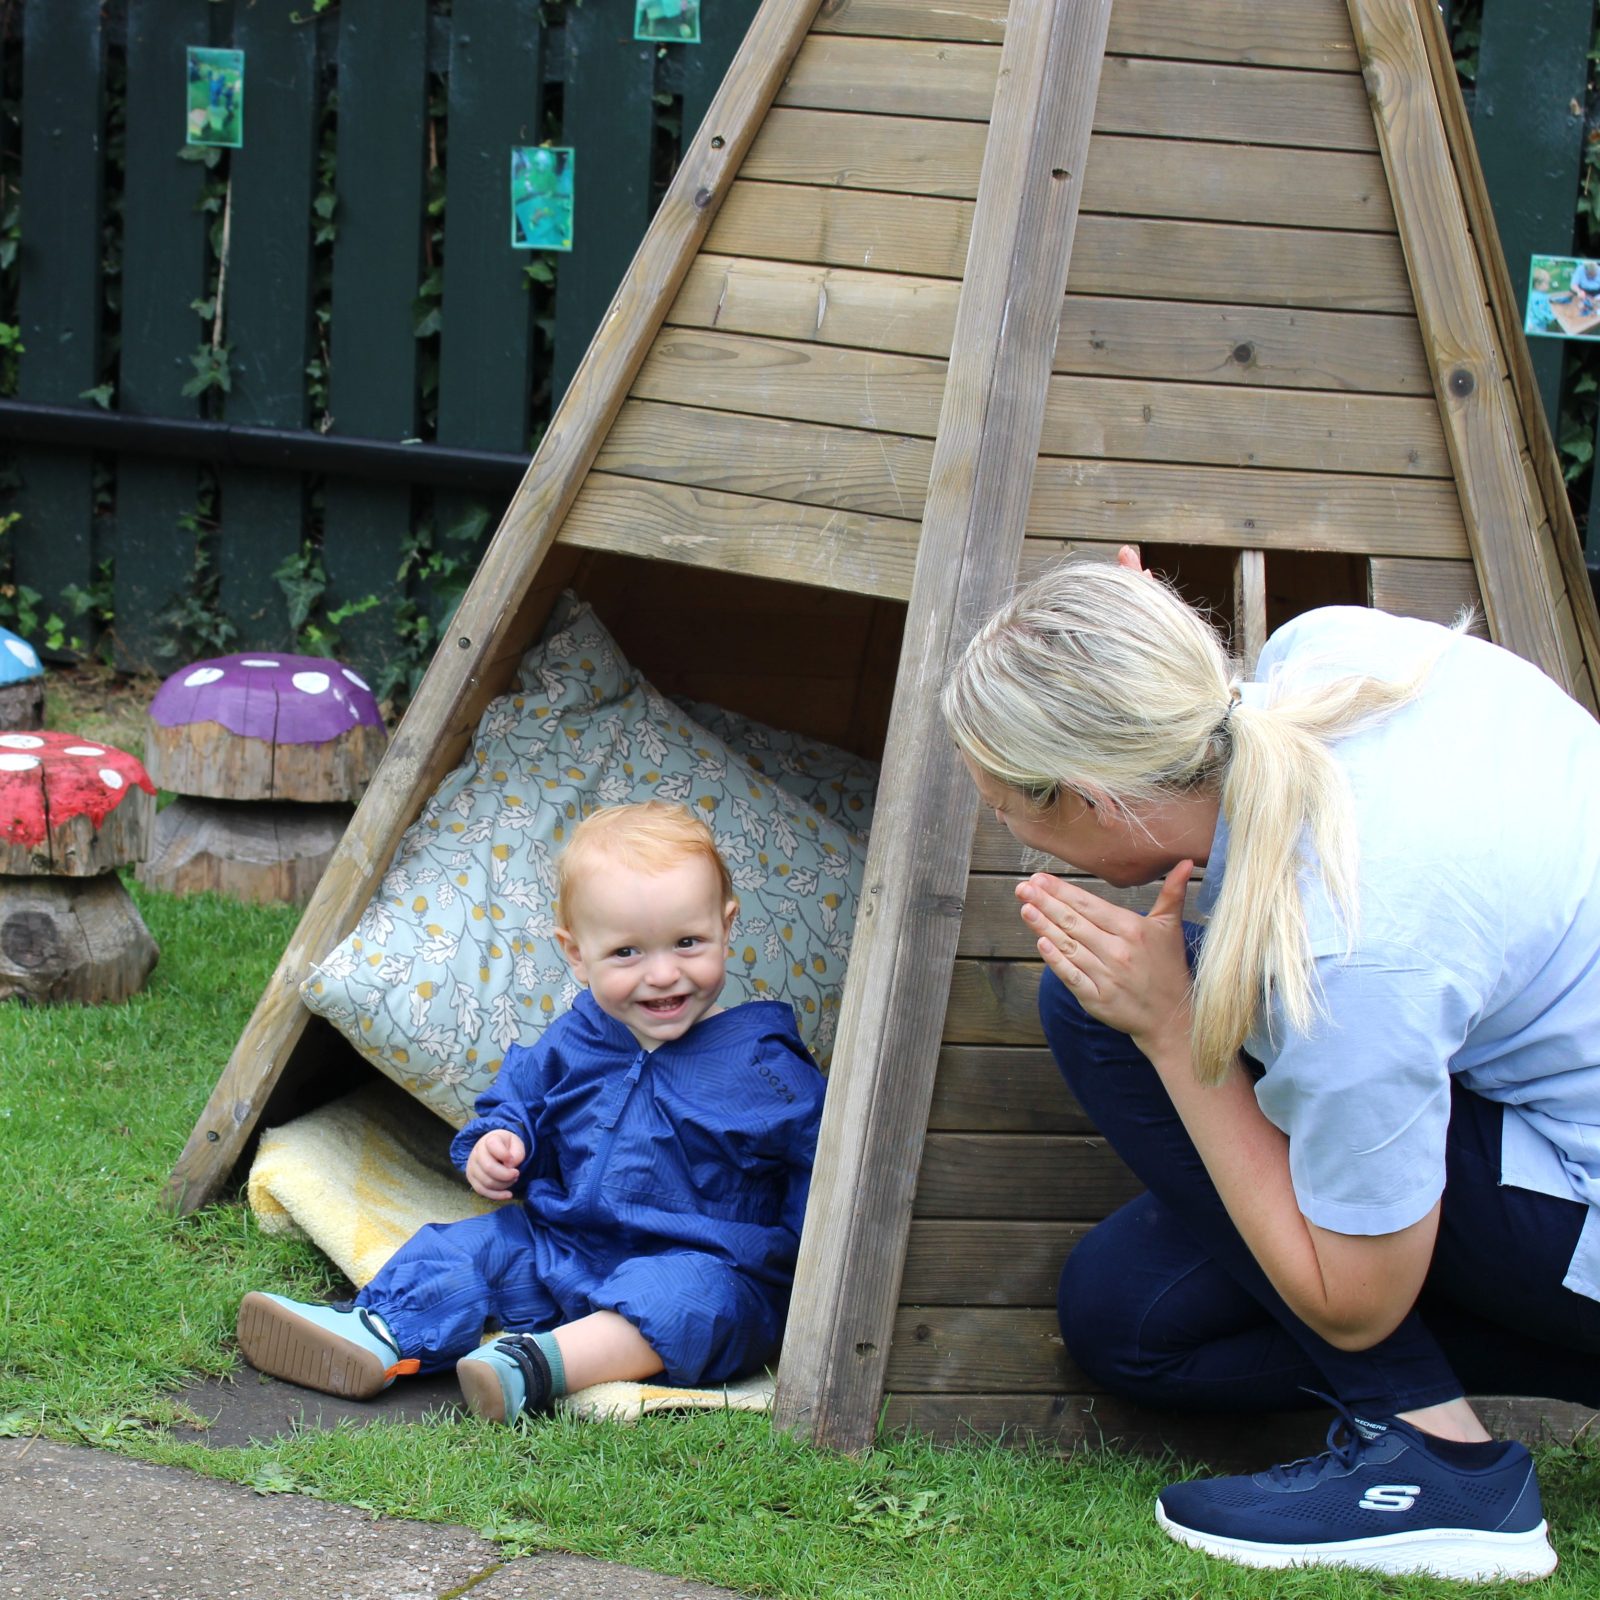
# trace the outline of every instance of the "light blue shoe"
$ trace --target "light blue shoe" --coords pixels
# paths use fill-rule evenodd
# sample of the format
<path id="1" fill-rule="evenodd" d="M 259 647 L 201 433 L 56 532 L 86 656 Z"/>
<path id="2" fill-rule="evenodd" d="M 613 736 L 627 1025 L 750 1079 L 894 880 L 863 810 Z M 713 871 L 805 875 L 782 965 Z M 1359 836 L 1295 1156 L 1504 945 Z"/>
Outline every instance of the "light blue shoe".
<path id="1" fill-rule="evenodd" d="M 242 1355 L 257 1370 L 302 1386 L 351 1399 L 367 1399 L 387 1388 L 396 1376 L 417 1372 L 419 1361 L 405 1360 L 381 1323 L 364 1308 L 303 1303 L 275 1294 L 251 1292 L 242 1300 L 237 1321 L 237 1338 Z"/>
<path id="2" fill-rule="evenodd" d="M 506 1423 L 524 1412 L 534 1416 L 552 1410 L 556 1387 L 549 1361 L 529 1334 L 507 1334 L 461 1358 L 455 1367 L 466 1407 L 481 1420 Z"/>

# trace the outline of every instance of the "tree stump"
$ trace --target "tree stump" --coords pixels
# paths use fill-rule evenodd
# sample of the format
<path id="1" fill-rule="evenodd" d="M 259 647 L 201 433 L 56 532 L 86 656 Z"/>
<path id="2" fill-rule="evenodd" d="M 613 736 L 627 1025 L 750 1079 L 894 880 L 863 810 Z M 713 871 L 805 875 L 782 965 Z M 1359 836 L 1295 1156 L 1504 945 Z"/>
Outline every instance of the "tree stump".
<path id="1" fill-rule="evenodd" d="M 44 725 L 45 672 L 37 653 L 24 639 L 0 626 L 0 732 L 37 729 Z"/>
<path id="2" fill-rule="evenodd" d="M 0 733 L 0 998 L 42 1003 L 75 1002 L 92 1004 L 123 1001 L 141 989 L 159 953 L 115 869 L 140 858 L 148 847 L 155 807 L 154 786 L 138 761 L 126 753 L 69 733 Z"/>
<path id="3" fill-rule="evenodd" d="M 308 900 L 382 755 L 387 735 L 375 698 L 358 674 L 330 659 L 271 653 L 222 657 L 195 663 L 166 679 L 151 705 L 146 757 L 153 781 L 181 797 L 158 815 L 151 852 L 137 872 L 141 881 L 179 895 L 212 890 L 246 901 L 303 904 Z"/>

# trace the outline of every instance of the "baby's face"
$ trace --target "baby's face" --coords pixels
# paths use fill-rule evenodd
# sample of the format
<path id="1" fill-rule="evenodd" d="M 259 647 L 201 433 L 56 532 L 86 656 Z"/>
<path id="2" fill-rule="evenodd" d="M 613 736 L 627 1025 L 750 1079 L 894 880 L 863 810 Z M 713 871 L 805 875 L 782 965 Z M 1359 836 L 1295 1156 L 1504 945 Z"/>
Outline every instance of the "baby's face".
<path id="1" fill-rule="evenodd" d="M 736 902 L 722 900 L 719 877 L 709 862 L 696 856 L 657 872 L 644 872 L 616 863 L 603 863 L 580 885 L 573 913 L 557 934 L 577 980 L 587 985 L 601 1010 L 622 1024 L 646 1051 L 680 1037 L 714 1009 L 725 980 L 726 949 Z"/>

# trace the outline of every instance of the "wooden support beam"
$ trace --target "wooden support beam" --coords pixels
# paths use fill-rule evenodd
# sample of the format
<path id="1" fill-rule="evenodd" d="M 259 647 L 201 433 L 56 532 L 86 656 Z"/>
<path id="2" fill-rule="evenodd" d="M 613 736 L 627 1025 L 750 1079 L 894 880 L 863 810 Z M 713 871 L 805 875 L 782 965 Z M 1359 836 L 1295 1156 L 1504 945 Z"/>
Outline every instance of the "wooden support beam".
<path id="1" fill-rule="evenodd" d="M 1267 639 L 1267 602 L 1264 551 L 1248 549 L 1237 553 L 1234 571 L 1234 617 L 1233 650 L 1242 660 L 1246 677 L 1253 676 L 1256 662 Z"/>
<path id="2" fill-rule="evenodd" d="M 1411 0 L 1348 0 L 1348 8 L 1368 87 L 1411 284 L 1455 471 L 1469 542 L 1480 577 L 1493 638 L 1541 667 L 1566 689 L 1572 682 L 1557 629 L 1553 597 L 1534 542 L 1541 520 L 1530 500 L 1502 375 L 1502 359 L 1455 166 L 1448 145 L 1418 13 Z"/>
<path id="3" fill-rule="evenodd" d="M 775 1421 L 823 1445 L 858 1450 L 870 1444 L 877 1420 L 939 1047 L 943 1001 L 953 968 L 975 807 L 974 792 L 939 718 L 938 696 L 954 658 L 1016 572 L 1111 8 L 1110 0 L 1012 0 L 939 429 L 866 878 L 781 1367 Z"/>
<path id="4" fill-rule="evenodd" d="M 243 1152 L 309 1020 L 297 990 L 305 973 L 351 930 L 369 901 L 405 829 L 461 747 L 462 729 L 496 684 L 508 681 L 526 640 L 509 636 L 572 503 L 817 11 L 820 0 L 766 0 L 682 163 L 451 624 L 451 638 L 435 657 L 378 771 L 170 1177 L 165 1198 L 171 1209 L 191 1211 L 215 1196 Z"/>

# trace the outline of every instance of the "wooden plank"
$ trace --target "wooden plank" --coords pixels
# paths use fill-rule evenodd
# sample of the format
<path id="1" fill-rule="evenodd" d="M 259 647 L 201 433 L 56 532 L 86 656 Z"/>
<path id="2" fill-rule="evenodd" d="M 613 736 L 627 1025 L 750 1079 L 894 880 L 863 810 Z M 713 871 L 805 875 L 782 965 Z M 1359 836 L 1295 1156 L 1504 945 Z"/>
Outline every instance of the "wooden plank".
<path id="1" fill-rule="evenodd" d="M 919 531 L 914 521 L 862 515 L 689 487 L 624 478 L 594 470 L 576 498 L 559 536 L 564 544 L 899 599 L 911 594 Z"/>
<path id="2" fill-rule="evenodd" d="M 99 0 L 63 0 L 31 9 L 22 39 L 22 71 L 29 88 L 21 105 L 22 143 L 27 153 L 26 184 L 38 196 L 72 196 L 72 204 L 42 205 L 29 212 L 27 247 L 18 254 L 19 400 L 52 405 L 80 405 L 82 392 L 100 383 L 103 142 L 101 116 L 105 68 L 104 25 Z M 39 591 L 41 613 L 74 618 L 63 590 L 94 582 L 96 560 L 91 456 L 85 452 L 34 448 L 17 454 L 21 484 L 14 503 L 22 518 L 10 533 L 14 581 Z"/>
<path id="3" fill-rule="evenodd" d="M 1183 297 L 1191 300 L 1410 314 L 1414 305 L 1397 241 L 1388 235 L 1086 215 L 1080 225 L 1069 288 L 1074 293 L 1170 299 L 1172 262 L 1181 261 Z M 958 200 L 742 181 L 737 185 L 707 244 L 718 253 L 932 277 L 959 278 L 965 261 L 971 206 Z"/>
<path id="4" fill-rule="evenodd" d="M 955 334 L 872 840 L 812 1189 L 785 1341 L 774 1419 L 820 1444 L 859 1449 L 870 1442 L 876 1425 L 913 1191 L 937 1057 L 939 1004 L 954 958 L 974 803 L 969 780 L 944 732 L 936 701 L 952 659 L 1012 578 L 1020 551 L 1023 511 L 1041 423 L 1050 349 L 1074 238 L 1092 112 L 1110 9 L 1109 0 L 1014 0 L 973 227 L 973 244 Z"/>
<path id="5" fill-rule="evenodd" d="M 1251 677 L 1268 635 L 1267 612 L 1267 592 L 1264 554 L 1258 550 L 1242 550 L 1235 557 L 1233 607 L 1233 650 L 1241 659 L 1245 676 Z"/>
<path id="6" fill-rule="evenodd" d="M 1015 1220 L 1091 1221 L 1102 1217 L 1139 1193 L 1143 1186 L 1099 1136 L 930 1132 L 927 1136 L 916 1190 L 914 1216 L 926 1218 L 1007 1218 Z"/>
<path id="7" fill-rule="evenodd" d="M 583 7 L 563 7 L 566 52 L 561 142 L 574 149 L 573 251 L 557 258 L 555 360 L 552 379 L 552 400 L 560 399 L 611 301 L 651 215 L 656 45 L 632 39 L 634 7 L 629 0 L 601 0 Z"/>
<path id="8" fill-rule="evenodd" d="M 1390 186 L 1455 469 L 1469 541 L 1480 578 L 1491 632 L 1498 641 L 1534 662 L 1565 687 L 1572 681 L 1554 622 L 1552 599 L 1528 537 L 1540 520 L 1528 503 L 1500 380 L 1500 357 L 1458 181 L 1445 139 L 1422 33 L 1410 0 L 1349 0 L 1352 22 L 1364 62 Z"/>
<path id="9" fill-rule="evenodd" d="M 1415 0 L 1446 136 L 1460 181 L 1471 231 L 1489 291 L 1490 303 L 1518 401 L 1527 418 L 1542 506 L 1556 529 L 1557 549 L 1567 590 L 1575 607 L 1584 649 L 1584 671 L 1590 688 L 1578 697 L 1586 702 L 1600 690 L 1600 623 L 1561 468 L 1543 409 L 1526 339 L 1520 335 L 1519 297 L 1512 285 L 1466 115 L 1449 39 L 1436 9 L 1425 0 Z"/>
<path id="10" fill-rule="evenodd" d="M 1447 480 L 1407 480 L 1388 478 L 1044 458 L 1039 463 L 1028 519 L 1029 534 L 1062 537 L 1068 534 L 1103 541 L 1166 542 L 1280 550 L 1341 550 L 1367 554 L 1460 557 L 1468 550 L 1454 485 Z"/>
<path id="11" fill-rule="evenodd" d="M 1296 390 L 1258 391 L 1238 387 L 1058 376 L 1049 385 L 1040 449 L 1049 454 L 1329 472 L 1447 477 L 1451 468 L 1432 398 L 1356 396 Z M 684 329 L 663 335 L 641 373 L 634 392 L 638 397 L 755 415 L 927 436 L 934 432 L 944 364 L 931 359 Z"/>
<path id="12" fill-rule="evenodd" d="M 933 453 L 931 441 L 894 434 L 823 426 L 771 417 L 629 400 L 596 459 L 596 468 L 610 473 L 917 520 L 923 509 Z"/>
<path id="13" fill-rule="evenodd" d="M 1381 161 L 1375 153 L 1288 149 L 1168 138 L 1155 145 L 1147 138 L 1098 133 L 1091 142 L 1085 178 L 1084 210 L 1290 226 L 1395 231 Z M 843 187 L 970 199 L 975 196 L 984 132 L 980 123 L 775 107 L 745 166 L 743 176 L 751 180 Z"/>
<path id="14" fill-rule="evenodd" d="M 944 1220 L 914 1220 L 910 1229 L 902 1290 L 904 1305 L 1054 1306 L 1063 1262 L 1091 1225 L 1082 1223 L 1032 1222 L 987 1219 L 982 1221 Z"/>
<path id="15" fill-rule="evenodd" d="M 893 1342 L 885 1384 L 894 1392 L 963 1392 L 985 1383 L 1010 1393 L 1056 1393 L 1086 1390 L 1092 1383 L 1067 1355 L 1054 1309 L 903 1306 L 895 1316 Z"/>
<path id="16" fill-rule="evenodd" d="M 567 551 L 550 552 L 555 535 L 616 412 L 815 11 L 818 0 L 766 0 L 707 118 L 685 156 L 621 288 L 615 310 L 591 346 L 460 606 L 451 629 L 456 645 L 437 654 L 357 811 L 168 1180 L 165 1203 L 184 1213 L 215 1196 L 239 1160 L 285 1074 L 316 1053 L 297 988 L 312 963 L 326 955 L 359 920 L 407 825 L 460 752 L 487 699 L 502 690 L 557 589 L 572 573 Z"/>
<path id="17" fill-rule="evenodd" d="M 1136 55 L 1107 57 L 1094 116 L 1094 131 L 1319 149 L 1374 150 L 1377 142 L 1357 72 L 1309 72 L 1156 59 Z M 999 51 L 988 45 L 818 35 L 807 42 L 777 103 L 781 106 L 902 116 L 984 121 L 988 117 Z"/>
<path id="18" fill-rule="evenodd" d="M 343 0 L 339 12 L 339 109 L 336 142 L 337 231 L 333 257 L 329 405 L 334 433 L 393 440 L 415 437 L 419 422 L 418 355 L 413 304 L 421 277 L 426 126 L 428 8 L 426 0 Z M 411 487 L 330 477 L 326 485 L 322 558 L 328 581 L 324 601 L 330 609 L 377 595 L 382 604 L 343 623 L 340 655 L 370 672 L 385 661 L 393 641 L 391 611 L 402 547 L 411 527 Z"/>
<path id="19" fill-rule="evenodd" d="M 1067 1089 L 1048 1048 L 998 1048 L 951 1045 L 941 1048 L 928 1121 L 930 1131 L 1053 1132 L 1093 1132 L 1090 1122 Z"/>
<path id="20" fill-rule="evenodd" d="M 1039 1046 L 1043 1037 L 1037 1014 L 1037 991 L 1043 963 L 1005 960 L 976 960 L 964 958 L 955 963 L 942 1035 L 945 1044 L 1005 1045 Z"/>
<path id="21" fill-rule="evenodd" d="M 1291 6 L 1280 0 L 1225 0 L 1198 5 L 1192 0 L 1116 0 L 1111 21 L 1107 52 L 1326 70 L 1350 70 L 1358 65 L 1342 0 L 1298 0 Z M 944 0 L 929 6 L 925 0 L 835 0 L 818 19 L 817 30 L 852 35 L 929 38 L 998 43 L 1004 39 L 1008 0 Z"/>
<path id="22" fill-rule="evenodd" d="M 1432 395 L 1431 377 L 1413 317 L 1142 300 L 1071 294 L 1065 298 L 1054 358 L 1054 370 L 1094 376 L 1156 377 L 1260 386 Z M 948 356 L 959 286 L 947 280 L 706 254 L 697 260 L 668 319 L 675 325 L 936 357 Z"/>
<path id="23" fill-rule="evenodd" d="M 233 206 L 226 316 L 235 373 L 227 408 L 230 421 L 299 430 L 310 421 L 305 370 L 312 346 L 313 306 L 312 230 L 319 105 L 316 29 L 294 23 L 287 9 L 258 7 L 239 9 L 234 18 L 233 44 L 246 54 L 250 92 L 247 143 L 228 157 Z M 224 519 L 216 541 L 221 608 L 239 630 L 235 643 L 242 649 L 282 648 L 289 640 L 288 607 L 273 572 L 299 551 L 304 537 L 306 488 L 301 474 L 225 466 L 219 470 Z"/>
<path id="24" fill-rule="evenodd" d="M 122 306 L 119 408 L 138 415 L 191 418 L 202 414 L 201 401 L 182 392 L 194 372 L 189 353 L 210 340 L 212 329 L 190 307 L 206 293 L 208 217 L 199 208 L 204 168 L 180 159 L 172 107 L 184 105 L 188 90 L 185 52 L 177 41 L 206 39 L 212 10 L 208 0 L 131 0 L 128 10 L 125 160 L 122 223 Z M 120 666 L 154 671 L 160 667 L 161 616 L 190 591 L 195 563 L 198 486 L 195 464 L 125 455 L 118 457 L 116 507 L 115 637 Z"/>
<path id="25" fill-rule="evenodd" d="M 543 143 L 543 52 L 540 0 L 456 0 L 452 16 L 448 89 L 449 142 L 437 433 L 440 443 L 507 452 L 527 450 L 533 332 L 530 300 L 523 272 L 530 254 L 508 248 L 510 148 Z"/>
<path id="26" fill-rule="evenodd" d="M 697 45 L 665 46 L 668 51 L 677 54 L 682 90 L 681 109 L 681 139 L 687 144 L 703 120 L 740 43 L 758 8 L 759 0 L 718 0 L 717 5 L 700 7 L 700 41 Z"/>
<path id="27" fill-rule="evenodd" d="M 1370 560 L 1368 603 L 1382 610 L 1450 625 L 1470 606 L 1479 614 L 1472 631 L 1484 637 L 1488 632 L 1482 618 L 1481 599 L 1474 564 L 1469 560 L 1425 560 L 1379 556 Z"/>
<path id="28" fill-rule="evenodd" d="M 964 957 L 1030 959 L 1036 957 L 1036 943 L 1021 920 L 1014 890 L 1021 874 L 1012 872 L 998 877 L 976 872 L 969 876 L 958 953 Z M 1143 913 L 1154 903 L 1157 884 L 1121 888 L 1084 878 L 1083 886 L 1110 902 Z M 1193 920 L 1195 889 L 1190 890 L 1184 913 Z"/>

